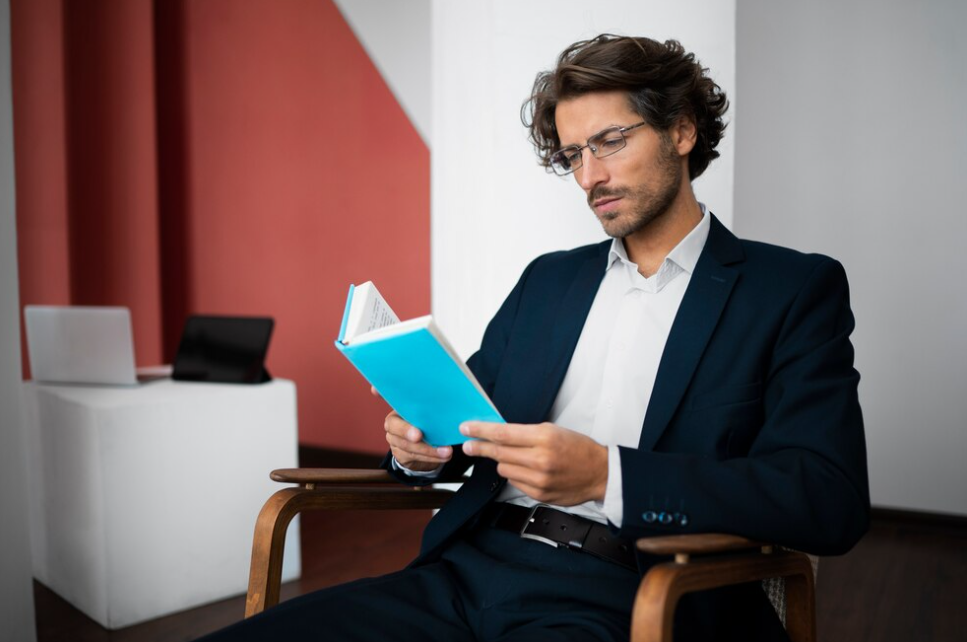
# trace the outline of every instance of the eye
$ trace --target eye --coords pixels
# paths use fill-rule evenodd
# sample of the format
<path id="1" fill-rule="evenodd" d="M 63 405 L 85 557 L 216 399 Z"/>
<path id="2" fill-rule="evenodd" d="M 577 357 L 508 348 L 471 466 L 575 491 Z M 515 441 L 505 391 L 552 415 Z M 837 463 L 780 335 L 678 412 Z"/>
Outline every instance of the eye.
<path id="1" fill-rule="evenodd" d="M 581 150 L 576 147 L 569 147 L 560 150 L 553 155 L 552 159 L 552 163 L 558 164 L 565 169 L 570 169 L 572 165 L 580 162 Z"/>
<path id="2" fill-rule="evenodd" d="M 618 128 L 612 128 L 601 132 L 589 140 L 589 145 L 595 157 L 602 158 L 617 152 L 625 146 L 625 141 L 622 134 Z"/>
<path id="3" fill-rule="evenodd" d="M 611 149 L 618 148 L 624 143 L 623 138 L 619 132 L 615 134 L 609 134 L 601 139 L 598 143 L 597 146 L 603 149 Z"/>

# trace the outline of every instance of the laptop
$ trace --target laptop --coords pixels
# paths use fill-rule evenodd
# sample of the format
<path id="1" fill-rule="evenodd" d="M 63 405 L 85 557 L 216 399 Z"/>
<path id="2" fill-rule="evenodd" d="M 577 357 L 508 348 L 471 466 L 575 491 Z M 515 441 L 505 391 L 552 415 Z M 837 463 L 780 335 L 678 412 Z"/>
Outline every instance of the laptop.
<path id="1" fill-rule="evenodd" d="M 173 366 L 172 379 L 180 381 L 251 384 L 269 382 L 271 378 L 264 365 L 265 359 L 275 320 L 269 317 L 219 316 L 213 315 L 192 315 L 186 321 Z"/>
<path id="2" fill-rule="evenodd" d="M 37 306 L 29 305 L 24 308 L 29 361 L 33 380 L 44 383 L 132 386 L 167 376 L 164 367 L 136 370 L 130 311 L 125 307 L 77 306 Z"/>

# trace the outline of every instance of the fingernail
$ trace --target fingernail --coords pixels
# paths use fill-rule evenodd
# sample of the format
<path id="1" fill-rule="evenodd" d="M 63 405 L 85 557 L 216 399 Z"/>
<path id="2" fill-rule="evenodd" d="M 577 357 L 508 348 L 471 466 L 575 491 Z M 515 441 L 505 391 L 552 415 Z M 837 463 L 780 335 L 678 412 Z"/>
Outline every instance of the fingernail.
<path id="1" fill-rule="evenodd" d="M 474 442 L 467 441 L 462 446 L 463 452 L 468 455 L 473 455 Z"/>
<path id="2" fill-rule="evenodd" d="M 437 449 L 438 455 L 442 458 L 446 458 L 450 457 L 451 453 L 451 447 L 441 447 Z"/>
<path id="3" fill-rule="evenodd" d="M 468 424 L 463 423 L 459 427 L 460 433 L 465 436 L 469 436 L 470 433 Z"/>

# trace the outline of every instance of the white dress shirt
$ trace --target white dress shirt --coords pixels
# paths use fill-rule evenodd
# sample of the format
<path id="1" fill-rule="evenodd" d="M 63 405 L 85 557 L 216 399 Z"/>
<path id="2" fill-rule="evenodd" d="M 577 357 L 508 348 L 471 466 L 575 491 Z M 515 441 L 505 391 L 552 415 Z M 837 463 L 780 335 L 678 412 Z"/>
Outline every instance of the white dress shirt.
<path id="1" fill-rule="evenodd" d="M 710 217 L 705 206 L 701 204 L 703 217 L 699 223 L 665 258 L 656 273 L 647 278 L 638 273 L 638 266 L 629 260 L 622 239 L 613 239 L 604 277 L 597 292 L 563 381 L 551 410 L 550 422 L 588 436 L 608 448 L 608 477 L 605 499 L 568 507 L 556 507 L 603 523 L 608 521 L 621 526 L 623 508 L 621 468 L 618 446 L 637 447 L 662 354 L 675 317 L 709 233 Z M 508 483 L 496 500 L 530 507 L 539 503 Z M 418 475 L 434 475 L 435 471 Z M 406 470 L 394 461 L 396 467 Z"/>

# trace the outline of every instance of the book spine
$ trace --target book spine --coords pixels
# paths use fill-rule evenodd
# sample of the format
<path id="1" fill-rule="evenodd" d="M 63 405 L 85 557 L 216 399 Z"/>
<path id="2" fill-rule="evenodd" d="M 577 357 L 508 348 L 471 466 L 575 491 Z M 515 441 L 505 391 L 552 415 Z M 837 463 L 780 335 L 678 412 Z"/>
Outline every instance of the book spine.
<path id="1" fill-rule="evenodd" d="M 337 340 L 340 344 L 344 341 L 346 329 L 350 312 L 355 286 L 350 284 L 345 307 Z"/>

